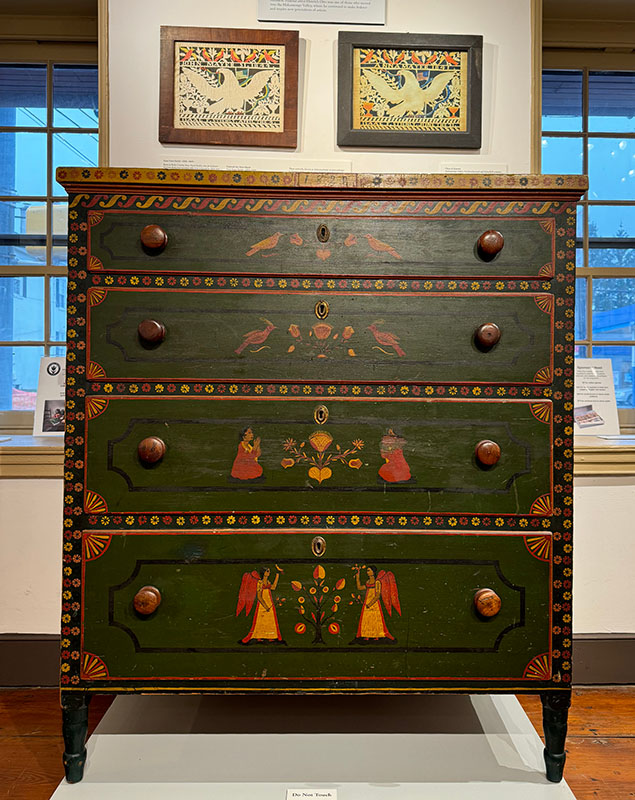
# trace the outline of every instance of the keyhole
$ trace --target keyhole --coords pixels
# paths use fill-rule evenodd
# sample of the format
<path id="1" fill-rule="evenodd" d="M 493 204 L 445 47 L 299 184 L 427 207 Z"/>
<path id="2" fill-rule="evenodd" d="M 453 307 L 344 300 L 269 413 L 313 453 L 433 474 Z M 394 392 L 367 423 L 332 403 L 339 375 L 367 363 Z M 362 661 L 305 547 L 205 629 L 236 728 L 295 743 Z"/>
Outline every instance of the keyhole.
<path id="1" fill-rule="evenodd" d="M 317 237 L 320 242 L 324 243 L 328 241 L 330 237 L 330 232 L 328 227 L 323 223 L 318 226 L 317 231 Z"/>
<path id="2" fill-rule="evenodd" d="M 314 414 L 314 419 L 317 424 L 322 425 L 328 420 L 329 414 L 328 409 L 324 405 L 320 405 L 315 409 Z"/>
<path id="3" fill-rule="evenodd" d="M 329 312 L 329 306 L 327 302 L 322 300 L 317 302 L 314 309 L 316 317 L 321 320 L 324 320 L 328 316 Z"/>
<path id="4" fill-rule="evenodd" d="M 317 557 L 321 557 L 325 553 L 326 549 L 326 543 L 323 537 L 317 536 L 312 540 L 312 544 L 311 546 L 313 554 Z"/>

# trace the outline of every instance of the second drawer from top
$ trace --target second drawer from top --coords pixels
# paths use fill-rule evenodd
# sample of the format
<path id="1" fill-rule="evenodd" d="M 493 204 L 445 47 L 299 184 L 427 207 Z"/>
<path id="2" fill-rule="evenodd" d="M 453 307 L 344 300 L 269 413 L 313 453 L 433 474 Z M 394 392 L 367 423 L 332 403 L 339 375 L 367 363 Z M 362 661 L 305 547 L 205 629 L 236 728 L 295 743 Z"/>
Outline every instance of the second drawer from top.
<path id="1" fill-rule="evenodd" d="M 338 292 L 299 291 L 181 290 L 100 288 L 89 290 L 89 361 L 95 365 L 94 372 L 110 379 L 151 380 L 206 380 L 408 381 L 455 383 L 550 383 L 552 378 L 553 325 L 553 295 L 537 294 Z"/>

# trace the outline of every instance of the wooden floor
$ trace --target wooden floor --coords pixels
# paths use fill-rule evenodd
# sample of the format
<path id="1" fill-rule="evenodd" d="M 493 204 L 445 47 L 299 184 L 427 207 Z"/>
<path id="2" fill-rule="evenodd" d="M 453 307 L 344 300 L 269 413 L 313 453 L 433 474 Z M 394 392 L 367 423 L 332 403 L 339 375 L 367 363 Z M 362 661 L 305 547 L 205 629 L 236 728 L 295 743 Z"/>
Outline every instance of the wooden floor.
<path id="1" fill-rule="evenodd" d="M 565 773 L 567 782 L 578 800 L 625 800 L 635 797 L 635 687 L 575 689 L 569 720 L 569 735 L 567 741 L 568 758 Z M 15 800 L 48 800 L 62 777 L 62 759 L 61 721 L 57 691 L 52 689 L 14 690 L 0 690 L 0 797 Z M 542 731 L 540 700 L 534 696 L 520 696 L 520 701 L 537 730 Z M 105 696 L 96 696 L 91 704 L 89 733 L 93 730 L 109 706 L 112 698 Z"/>

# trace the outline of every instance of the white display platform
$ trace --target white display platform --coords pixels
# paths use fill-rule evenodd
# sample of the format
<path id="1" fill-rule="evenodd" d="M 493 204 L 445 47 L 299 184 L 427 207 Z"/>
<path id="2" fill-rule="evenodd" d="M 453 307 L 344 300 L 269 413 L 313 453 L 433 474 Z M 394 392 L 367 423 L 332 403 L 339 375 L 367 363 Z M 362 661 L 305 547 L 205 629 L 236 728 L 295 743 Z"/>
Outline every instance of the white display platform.
<path id="1" fill-rule="evenodd" d="M 514 696 L 445 695 L 380 697 L 368 696 L 260 696 L 118 696 L 88 742 L 88 761 L 83 782 L 69 786 L 64 780 L 53 795 L 53 800 L 184 800 L 285 800 L 287 789 L 337 789 L 337 800 L 544 800 L 576 800 L 565 782 L 553 785 L 545 779 L 541 740 Z"/>

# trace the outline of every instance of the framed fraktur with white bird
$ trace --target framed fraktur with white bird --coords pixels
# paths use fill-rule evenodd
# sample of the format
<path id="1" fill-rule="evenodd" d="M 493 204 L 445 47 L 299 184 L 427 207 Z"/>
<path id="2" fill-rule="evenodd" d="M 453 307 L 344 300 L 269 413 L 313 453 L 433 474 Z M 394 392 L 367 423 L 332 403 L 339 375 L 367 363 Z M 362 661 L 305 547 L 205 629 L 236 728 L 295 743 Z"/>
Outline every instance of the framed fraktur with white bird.
<path id="1" fill-rule="evenodd" d="M 338 144 L 343 146 L 437 148 L 477 148 L 481 147 L 482 35 L 440 35 L 360 32 L 340 32 L 338 43 Z"/>
<path id="2" fill-rule="evenodd" d="M 200 28 L 161 26 L 161 67 L 159 141 L 165 143 L 230 145 L 234 146 L 295 147 L 297 143 L 298 31 Z"/>

